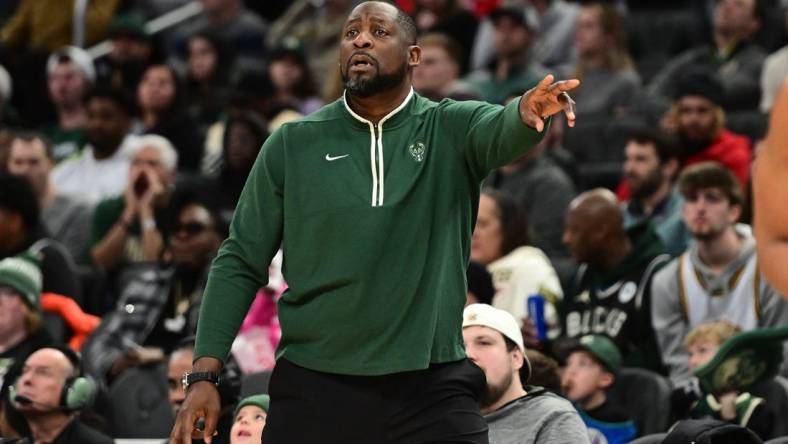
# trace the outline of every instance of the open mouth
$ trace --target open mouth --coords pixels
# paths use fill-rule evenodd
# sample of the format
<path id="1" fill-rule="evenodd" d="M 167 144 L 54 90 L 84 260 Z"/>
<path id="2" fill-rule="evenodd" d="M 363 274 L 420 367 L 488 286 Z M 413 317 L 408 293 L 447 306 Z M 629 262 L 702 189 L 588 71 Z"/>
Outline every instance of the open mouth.
<path id="1" fill-rule="evenodd" d="M 356 54 L 350 58 L 348 65 L 352 68 L 357 69 L 368 69 L 370 68 L 375 64 L 372 58 L 366 55 L 360 54 Z"/>
<path id="2" fill-rule="evenodd" d="M 237 432 L 237 436 L 240 437 L 251 437 L 251 432 L 247 430 L 241 430 Z"/>

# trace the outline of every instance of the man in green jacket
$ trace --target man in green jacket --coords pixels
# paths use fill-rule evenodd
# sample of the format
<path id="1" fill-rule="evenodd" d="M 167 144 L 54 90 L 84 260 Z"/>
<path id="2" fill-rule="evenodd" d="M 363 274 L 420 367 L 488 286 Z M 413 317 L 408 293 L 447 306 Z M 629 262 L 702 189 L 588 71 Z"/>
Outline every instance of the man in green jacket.
<path id="1" fill-rule="evenodd" d="M 550 116 L 564 110 L 571 126 L 574 122 L 574 104 L 565 92 L 580 84 L 575 80 L 554 83 L 551 76 L 507 107 L 475 102 L 432 102 L 412 93 L 411 73 L 421 57 L 412 20 L 388 2 L 364 2 L 353 10 L 342 31 L 339 66 L 345 85 L 344 97 L 303 119 L 283 125 L 265 142 L 239 201 L 229 235 L 211 268 L 199 321 L 193 373 L 187 376 L 188 392 L 170 438 L 173 443 L 191 442 L 191 436 L 211 439 L 219 409 L 219 396 L 212 381 L 218 372 L 258 287 L 265 285 L 268 265 L 281 244 L 284 251 L 284 275 L 290 287 L 277 304 L 283 333 L 271 382 L 271 406 L 263 438 L 267 444 L 460 442 L 487 443 L 487 429 L 476 402 L 485 384 L 484 373 L 465 358 L 461 324 L 466 291 L 465 274 L 482 179 L 493 169 L 520 156 L 538 142 Z M 198 418 L 204 418 L 204 431 L 193 430 Z"/>

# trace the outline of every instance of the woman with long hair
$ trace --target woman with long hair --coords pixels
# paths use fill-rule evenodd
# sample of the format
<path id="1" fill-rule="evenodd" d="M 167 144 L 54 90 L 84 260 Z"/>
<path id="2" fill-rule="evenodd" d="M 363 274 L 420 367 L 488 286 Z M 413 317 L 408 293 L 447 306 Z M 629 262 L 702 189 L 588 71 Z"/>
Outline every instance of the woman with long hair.
<path id="1" fill-rule="evenodd" d="M 147 134 L 158 134 L 168 139 L 174 146 L 178 154 L 179 161 L 178 166 L 178 171 L 197 171 L 202 154 L 203 136 L 195 121 L 189 117 L 185 110 L 182 98 L 182 89 L 177 74 L 173 68 L 165 64 L 154 64 L 147 68 L 137 89 L 137 100 L 141 112 L 143 132 Z"/>
<path id="2" fill-rule="evenodd" d="M 635 66 L 626 48 L 626 38 L 622 18 L 613 5 L 599 3 L 590 3 L 581 7 L 577 23 L 575 42 L 578 57 L 573 76 L 581 80 L 581 84 L 576 93 L 577 115 L 605 116 L 620 115 L 640 87 L 640 78 L 635 70 Z"/>
<path id="3" fill-rule="evenodd" d="M 545 299 L 545 316 L 549 325 L 557 327 L 558 317 L 557 309 L 563 295 L 559 280 L 553 267 L 546 255 L 539 249 L 529 245 L 528 226 L 523 212 L 512 197 L 501 191 L 486 188 L 480 196 L 478 216 L 472 239 L 470 259 L 485 265 L 492 276 L 496 292 L 492 302 L 493 306 L 505 310 L 520 320 L 527 316 L 526 301 L 530 295 L 541 294 Z M 552 329 L 556 335 L 558 330 Z"/>

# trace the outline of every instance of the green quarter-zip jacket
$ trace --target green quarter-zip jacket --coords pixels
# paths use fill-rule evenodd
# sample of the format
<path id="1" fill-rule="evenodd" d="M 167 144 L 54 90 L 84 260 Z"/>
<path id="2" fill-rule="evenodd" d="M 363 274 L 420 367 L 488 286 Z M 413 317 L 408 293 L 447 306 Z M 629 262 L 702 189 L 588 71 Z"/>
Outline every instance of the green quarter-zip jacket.
<path id="1" fill-rule="evenodd" d="M 261 150 L 242 193 L 227 238 L 212 265 L 199 320 L 195 358 L 209 356 L 224 360 L 258 288 L 266 284 L 268 265 L 281 244 L 284 254 L 283 273 L 289 287 L 277 304 L 283 336 L 276 354 L 304 367 L 325 372 L 354 375 L 377 375 L 428 368 L 431 363 L 451 362 L 464 358 L 461 323 L 466 294 L 465 274 L 482 181 L 490 171 L 521 156 L 539 141 L 542 135 L 520 121 L 517 99 L 505 107 L 480 102 L 430 101 L 411 92 L 404 102 L 376 125 L 355 114 L 342 98 L 300 120 L 285 124 L 268 138 Z"/>

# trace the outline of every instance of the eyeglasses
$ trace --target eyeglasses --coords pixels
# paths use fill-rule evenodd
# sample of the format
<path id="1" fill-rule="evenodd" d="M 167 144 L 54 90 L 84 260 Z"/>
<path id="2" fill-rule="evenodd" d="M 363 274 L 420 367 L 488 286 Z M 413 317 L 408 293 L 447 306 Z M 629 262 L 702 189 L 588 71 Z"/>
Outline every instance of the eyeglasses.
<path id="1" fill-rule="evenodd" d="M 173 231 L 173 234 L 177 234 L 182 232 L 189 236 L 193 236 L 201 233 L 209 228 L 207 225 L 197 222 L 186 222 L 188 223 L 178 224 Z"/>

